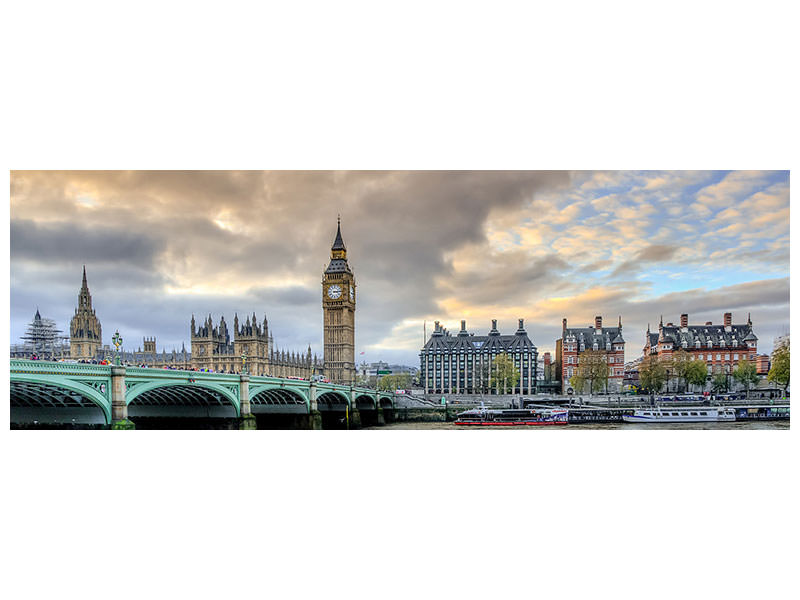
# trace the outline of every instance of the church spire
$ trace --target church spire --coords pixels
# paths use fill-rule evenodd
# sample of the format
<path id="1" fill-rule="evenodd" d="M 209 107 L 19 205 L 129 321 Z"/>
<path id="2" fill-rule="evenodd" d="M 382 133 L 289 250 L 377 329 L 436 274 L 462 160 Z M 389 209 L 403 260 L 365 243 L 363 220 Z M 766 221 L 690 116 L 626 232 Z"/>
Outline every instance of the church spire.
<path id="1" fill-rule="evenodd" d="M 337 232 L 336 237 L 333 244 L 331 248 L 332 254 L 332 258 L 339 258 L 332 253 L 339 251 L 346 253 L 346 249 L 341 233 L 341 221 L 340 216 L 337 216 Z M 344 254 L 341 258 L 345 258 Z"/>

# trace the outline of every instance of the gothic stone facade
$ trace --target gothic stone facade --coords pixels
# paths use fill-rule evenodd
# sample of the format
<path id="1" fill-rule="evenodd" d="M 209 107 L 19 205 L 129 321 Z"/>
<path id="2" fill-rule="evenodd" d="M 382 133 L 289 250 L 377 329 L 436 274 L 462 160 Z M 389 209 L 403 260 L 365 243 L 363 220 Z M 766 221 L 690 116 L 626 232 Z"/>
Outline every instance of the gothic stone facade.
<path id="1" fill-rule="evenodd" d="M 246 354 L 247 371 L 253 375 L 266 375 L 276 377 L 300 377 L 306 379 L 322 372 L 322 365 L 316 356 L 312 357 L 310 345 L 305 353 L 298 353 L 275 349 L 273 339 L 270 335 L 266 315 L 259 324 L 254 313 L 240 326 L 237 314 L 234 318 L 232 340 L 223 315 L 216 328 L 210 315 L 201 326 L 197 327 L 193 315 L 191 322 L 191 365 L 195 368 L 212 370 L 218 372 L 242 372 L 242 356 Z"/>
<path id="2" fill-rule="evenodd" d="M 78 305 L 75 309 L 75 313 L 70 323 L 70 358 L 81 360 L 92 360 L 101 353 L 102 345 L 102 332 L 101 325 L 92 306 L 92 298 L 88 288 L 85 265 L 84 265 L 82 284 L 78 298 Z"/>
<path id="3" fill-rule="evenodd" d="M 569 380 L 577 371 L 581 354 L 586 351 L 592 350 L 601 352 L 609 367 L 608 392 L 617 392 L 621 391 L 624 374 L 624 350 L 625 342 L 622 336 L 621 316 L 617 327 L 602 327 L 602 316 L 596 316 L 594 327 L 574 328 L 567 328 L 567 318 L 562 319 L 562 337 L 557 342 L 557 362 L 560 362 L 562 390 L 567 392 L 572 389 Z M 575 393 L 582 393 L 579 389 Z"/>
<path id="4" fill-rule="evenodd" d="M 461 320 L 461 331 L 454 337 L 436 321 L 434 331 L 420 352 L 421 381 L 426 393 L 477 394 L 490 387 L 486 380 L 498 355 L 508 354 L 521 376 L 515 388 L 508 392 L 516 394 L 535 394 L 536 390 L 538 350 L 528 336 L 521 318 L 518 329 L 514 335 L 501 335 L 497 328 L 497 321 L 492 319 L 492 327 L 487 336 L 476 336 L 466 331 L 466 321 Z"/>
<path id="5" fill-rule="evenodd" d="M 331 249 L 331 259 L 322 279 L 322 293 L 324 336 L 324 362 L 325 374 L 332 382 L 346 385 L 355 383 L 355 355 L 354 340 L 356 296 L 355 278 L 347 262 L 347 252 L 343 241 L 339 221 L 336 237 Z"/>

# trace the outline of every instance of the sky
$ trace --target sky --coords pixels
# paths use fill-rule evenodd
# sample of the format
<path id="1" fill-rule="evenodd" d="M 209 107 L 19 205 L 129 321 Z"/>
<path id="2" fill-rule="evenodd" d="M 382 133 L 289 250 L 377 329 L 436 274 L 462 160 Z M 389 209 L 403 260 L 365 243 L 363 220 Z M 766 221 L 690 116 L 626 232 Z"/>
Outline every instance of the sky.
<path id="1" fill-rule="evenodd" d="M 520 317 L 539 352 L 553 351 L 564 317 L 570 326 L 589 326 L 599 314 L 612 326 L 621 315 L 628 361 L 640 357 L 648 324 L 655 330 L 659 321 L 679 323 L 680 313 L 688 313 L 690 324 L 722 321 L 723 312 L 733 312 L 733 323 L 745 323 L 750 312 L 761 352 L 771 352 L 774 338 L 789 332 L 789 171 L 307 171 L 152 171 L 12 171 L 10 219 L 10 343 L 17 343 L 37 309 L 67 332 L 76 304 L 84 265 L 105 344 L 118 329 L 128 350 L 142 346 L 142 337 L 156 336 L 158 350 L 189 347 L 189 320 L 251 315 L 266 316 L 277 348 L 322 353 L 321 279 L 341 214 L 342 232 L 357 285 L 356 360 L 418 365 L 425 321 L 429 335 L 435 319 L 455 333 L 464 318 L 470 331 L 485 336 L 495 318 L 501 333 L 514 333 Z"/>

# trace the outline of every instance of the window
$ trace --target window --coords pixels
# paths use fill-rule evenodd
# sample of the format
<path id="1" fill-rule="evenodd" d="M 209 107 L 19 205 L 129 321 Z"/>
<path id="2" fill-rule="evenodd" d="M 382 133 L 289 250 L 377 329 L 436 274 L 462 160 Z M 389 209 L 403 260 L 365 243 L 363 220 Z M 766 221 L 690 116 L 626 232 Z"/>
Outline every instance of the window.
<path id="1" fill-rule="evenodd" d="M 728 361 L 730 360 L 730 354 L 727 354 L 726 352 L 725 356 L 725 360 Z"/>
<path id="2" fill-rule="evenodd" d="M 719 361 L 721 360 L 721 354 L 717 353 L 719 354 L 716 354 L 716 360 Z"/>
<path id="3" fill-rule="evenodd" d="M 739 356 L 738 353 L 734 353 L 733 357 L 734 361 L 738 361 Z"/>
<path id="4" fill-rule="evenodd" d="M 698 356 L 698 360 L 703 360 L 703 354 L 699 354 Z"/>

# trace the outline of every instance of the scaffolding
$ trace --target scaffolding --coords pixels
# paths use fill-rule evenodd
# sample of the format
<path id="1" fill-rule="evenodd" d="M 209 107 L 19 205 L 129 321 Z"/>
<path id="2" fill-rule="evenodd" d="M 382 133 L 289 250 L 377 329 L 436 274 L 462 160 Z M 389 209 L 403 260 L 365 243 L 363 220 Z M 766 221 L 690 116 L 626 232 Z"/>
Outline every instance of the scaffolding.
<path id="1" fill-rule="evenodd" d="M 48 318 L 42 318 L 37 308 L 33 321 L 29 324 L 25 333 L 20 339 L 22 343 L 11 347 L 11 357 L 22 358 L 35 358 L 45 360 L 58 360 L 70 357 L 69 337 L 64 335 L 62 331 L 57 328 L 55 321 Z"/>

